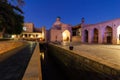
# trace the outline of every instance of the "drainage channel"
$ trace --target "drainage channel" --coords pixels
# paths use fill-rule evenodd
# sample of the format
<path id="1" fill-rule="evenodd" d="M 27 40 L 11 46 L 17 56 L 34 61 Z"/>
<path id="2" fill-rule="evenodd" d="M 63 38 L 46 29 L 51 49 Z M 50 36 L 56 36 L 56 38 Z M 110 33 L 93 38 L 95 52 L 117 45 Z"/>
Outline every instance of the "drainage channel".
<path id="1" fill-rule="evenodd" d="M 42 79 L 45 80 L 69 80 L 66 75 L 65 75 L 63 70 L 61 68 L 56 62 L 56 61 L 53 57 L 49 55 L 49 52 L 47 52 L 47 44 L 40 44 L 40 49 L 42 57 L 41 59 L 42 67 Z"/>
<path id="2" fill-rule="evenodd" d="M 77 62 L 75 61 L 80 59 L 77 59 L 73 58 L 77 55 L 71 54 L 71 55 L 66 52 L 64 51 L 66 50 L 61 50 L 60 48 L 56 48 L 56 46 L 52 47 L 54 46 L 50 47 L 52 46 L 46 44 L 42 44 L 42 46 L 40 43 L 40 49 L 42 57 L 42 70 L 43 80 L 119 80 L 117 79 L 112 79 L 112 78 L 105 75 L 106 74 L 100 73 L 98 72 L 93 70 L 87 66 L 85 65 L 87 64 L 82 64 L 81 62 Z M 77 57 L 79 58 L 78 55 Z"/>

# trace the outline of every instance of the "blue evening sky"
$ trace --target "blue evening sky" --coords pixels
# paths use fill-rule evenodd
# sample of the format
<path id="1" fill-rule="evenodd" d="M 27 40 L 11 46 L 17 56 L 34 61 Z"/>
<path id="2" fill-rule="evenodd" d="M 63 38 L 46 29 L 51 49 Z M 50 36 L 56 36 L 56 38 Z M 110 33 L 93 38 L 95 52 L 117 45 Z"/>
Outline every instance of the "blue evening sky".
<path id="1" fill-rule="evenodd" d="M 79 24 L 81 20 L 82 17 L 86 18 L 85 19 L 85 23 L 90 24 L 92 24 L 104 21 L 113 19 L 120 18 L 120 0 L 25 0 L 25 6 L 23 8 L 25 18 L 25 22 L 33 22 L 37 28 L 38 27 L 46 26 L 48 30 L 52 25 L 55 21 L 57 16 L 59 16 L 61 17 L 61 21 L 65 23 L 70 24 L 73 26 Z"/>

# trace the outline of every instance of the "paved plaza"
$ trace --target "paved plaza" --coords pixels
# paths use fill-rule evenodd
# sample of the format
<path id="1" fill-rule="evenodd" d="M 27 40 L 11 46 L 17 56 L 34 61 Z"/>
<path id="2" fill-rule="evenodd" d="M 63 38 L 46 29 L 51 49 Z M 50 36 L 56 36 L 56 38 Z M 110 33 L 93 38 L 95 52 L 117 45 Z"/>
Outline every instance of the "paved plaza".
<path id="1" fill-rule="evenodd" d="M 74 48 L 73 52 L 76 54 L 83 56 L 96 61 L 111 67 L 116 69 L 120 70 L 120 45 L 111 45 L 107 44 L 109 45 L 103 44 L 99 45 L 101 44 L 73 44 Z M 69 49 L 69 46 L 60 46 L 66 49 Z"/>

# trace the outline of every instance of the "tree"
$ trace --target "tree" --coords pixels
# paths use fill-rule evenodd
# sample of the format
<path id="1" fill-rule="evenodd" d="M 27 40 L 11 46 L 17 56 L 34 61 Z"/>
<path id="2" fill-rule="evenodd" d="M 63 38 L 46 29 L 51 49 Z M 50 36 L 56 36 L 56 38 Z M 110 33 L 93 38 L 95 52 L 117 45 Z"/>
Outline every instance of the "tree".
<path id="1" fill-rule="evenodd" d="M 22 30 L 22 27 L 24 22 L 24 18 L 22 14 L 23 14 L 22 10 L 17 6 L 11 5 L 10 1 L 9 3 L 8 0 L 0 0 L 0 29 L 2 36 L 4 33 L 13 34 L 20 34 Z"/>
<path id="2" fill-rule="evenodd" d="M 13 2 L 13 5 L 19 7 L 24 5 L 25 4 L 24 0 L 2 0 L 0 1 L 11 3 L 12 4 Z"/>

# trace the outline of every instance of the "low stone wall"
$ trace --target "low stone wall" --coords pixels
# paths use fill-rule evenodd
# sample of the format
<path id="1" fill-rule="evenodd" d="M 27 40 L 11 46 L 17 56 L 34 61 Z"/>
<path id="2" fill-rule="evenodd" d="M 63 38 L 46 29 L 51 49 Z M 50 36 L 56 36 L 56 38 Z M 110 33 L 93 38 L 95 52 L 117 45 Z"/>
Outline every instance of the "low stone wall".
<path id="1" fill-rule="evenodd" d="M 94 77 L 99 78 L 94 80 L 120 80 L 120 70 L 116 68 L 111 67 L 113 66 L 105 65 L 104 63 L 102 64 L 101 62 L 88 58 L 84 56 L 75 54 L 73 51 L 67 50 L 60 47 L 56 45 L 50 44 L 48 46 L 48 51 L 50 55 L 51 55 L 59 61 L 58 63 L 61 63 L 59 64 L 65 67 L 63 68 L 67 68 L 64 70 L 69 70 L 68 72 L 66 71 L 69 77 L 71 77 L 71 80 L 79 80 L 74 78 L 78 77 L 79 78 L 78 76 L 82 73 L 85 75 L 89 75 L 88 74 L 92 76 L 96 76 Z M 87 80 L 86 78 L 85 80 Z M 75 74 L 72 74 L 73 73 Z"/>
<path id="2" fill-rule="evenodd" d="M 72 42 L 81 42 L 81 37 L 79 36 L 72 36 Z"/>
<path id="3" fill-rule="evenodd" d="M 22 80 L 42 80 L 42 74 L 41 67 L 41 63 L 40 59 L 41 61 L 40 56 L 39 43 L 37 43 L 37 44 L 34 51 L 32 56 L 30 60 L 27 68 L 24 75 Z"/>
<path id="4" fill-rule="evenodd" d="M 0 54 L 4 54 L 4 53 L 19 47 L 22 46 L 26 44 L 26 42 L 18 41 L 0 41 Z"/>
<path id="5" fill-rule="evenodd" d="M 0 62 L 15 54 L 16 52 L 26 47 L 28 44 L 27 42 L 19 41 L 0 41 Z"/>

